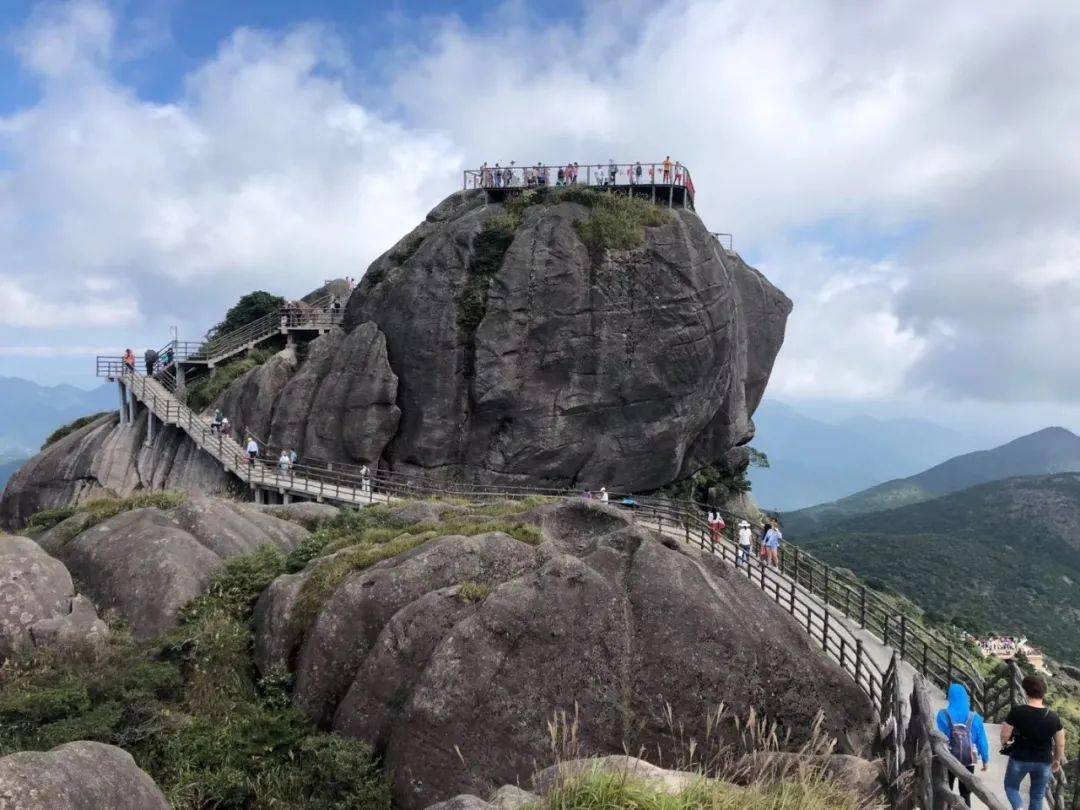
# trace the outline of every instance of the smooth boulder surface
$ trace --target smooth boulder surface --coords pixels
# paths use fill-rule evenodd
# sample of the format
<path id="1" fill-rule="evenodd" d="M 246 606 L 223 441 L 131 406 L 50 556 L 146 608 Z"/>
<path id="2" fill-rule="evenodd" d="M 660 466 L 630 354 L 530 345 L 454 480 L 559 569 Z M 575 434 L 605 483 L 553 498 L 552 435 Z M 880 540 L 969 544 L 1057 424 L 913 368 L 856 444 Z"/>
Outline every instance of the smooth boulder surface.
<path id="1" fill-rule="evenodd" d="M 576 501 L 535 510 L 545 541 L 533 547 L 502 534 L 439 538 L 345 578 L 302 634 L 274 647 L 283 627 L 295 629 L 290 604 L 313 567 L 274 584 L 260 600 L 256 629 L 259 648 L 277 651 L 261 665 L 288 663 L 295 669 L 295 701 L 321 725 L 372 742 L 394 777 L 396 796 L 404 807 L 420 807 L 464 793 L 488 795 L 501 784 L 525 784 L 538 765 L 550 760 L 549 722 L 559 710 L 580 715 L 580 750 L 589 755 L 645 750 L 671 762 L 678 745 L 668 729 L 667 713 L 686 726 L 686 735 L 705 740 L 707 716 L 723 702 L 727 710 L 721 734 L 734 741 L 734 717 L 745 718 L 752 709 L 791 731 L 793 747 L 808 740 L 818 711 L 824 712 L 824 730 L 861 755 L 873 734 L 873 707 L 847 675 L 815 648 L 786 612 L 715 558 L 634 525 L 625 513 L 592 502 Z M 462 598 L 461 585 L 473 581 L 491 590 L 481 599 Z"/>
<path id="2" fill-rule="evenodd" d="M 0 808 L 18 810 L 169 810 L 170 805 L 148 774 L 137 766 L 130 754 L 118 747 L 90 741 L 78 741 L 62 745 L 47 752 L 22 752 L 0 758 Z"/>
<path id="3" fill-rule="evenodd" d="M 50 556 L 34 540 L 4 535 L 0 540 L 0 662 L 17 651 L 46 648 L 66 648 L 97 649 L 103 644 L 108 634 L 106 624 L 99 619 L 93 605 L 84 597 L 76 594 L 70 573 L 60 561 Z"/>
<path id="4" fill-rule="evenodd" d="M 303 527 L 238 504 L 202 496 L 192 496 L 181 506 L 168 511 L 148 507 L 124 512 L 83 531 L 55 551 L 85 587 L 86 591 L 99 607 L 114 609 L 130 623 L 135 637 L 148 638 L 174 626 L 178 612 L 185 604 L 206 591 L 219 567 L 230 557 L 251 553 L 268 544 L 288 553 L 310 534 Z"/>

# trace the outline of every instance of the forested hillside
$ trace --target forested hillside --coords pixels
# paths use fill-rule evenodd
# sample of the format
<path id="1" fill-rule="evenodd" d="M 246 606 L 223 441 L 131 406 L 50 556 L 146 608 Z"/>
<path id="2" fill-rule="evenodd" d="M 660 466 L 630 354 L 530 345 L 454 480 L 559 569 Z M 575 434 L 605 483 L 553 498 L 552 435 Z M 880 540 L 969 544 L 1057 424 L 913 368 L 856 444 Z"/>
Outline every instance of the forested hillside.
<path id="1" fill-rule="evenodd" d="M 792 535 L 799 544 L 832 563 L 852 569 L 862 577 L 888 585 L 934 613 L 974 632 L 996 631 L 1025 634 L 1055 657 L 1068 662 L 1080 661 L 1080 473 L 1022 477 L 983 484 L 922 503 L 847 518 L 818 533 Z"/>

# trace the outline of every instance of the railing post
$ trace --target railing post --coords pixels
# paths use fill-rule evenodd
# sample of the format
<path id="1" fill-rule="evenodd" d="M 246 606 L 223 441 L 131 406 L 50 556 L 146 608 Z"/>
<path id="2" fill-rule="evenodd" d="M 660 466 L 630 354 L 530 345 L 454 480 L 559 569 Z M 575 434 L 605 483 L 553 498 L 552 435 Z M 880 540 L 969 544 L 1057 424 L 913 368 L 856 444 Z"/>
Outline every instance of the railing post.
<path id="1" fill-rule="evenodd" d="M 947 683 L 951 684 L 953 679 L 952 675 L 953 673 L 953 649 L 951 643 L 947 648 L 946 679 Z"/>
<path id="2" fill-rule="evenodd" d="M 907 630 L 907 618 L 906 614 L 901 614 L 900 641 L 900 645 L 899 652 L 901 659 L 906 658 Z"/>
<path id="3" fill-rule="evenodd" d="M 889 646 L 889 634 L 891 622 L 891 618 L 889 614 L 885 613 L 883 617 L 883 636 L 882 641 L 885 646 Z"/>
<path id="4" fill-rule="evenodd" d="M 827 608 L 823 611 L 823 617 L 822 640 L 823 649 L 827 654 L 827 642 L 829 630 L 829 612 Z"/>
<path id="5" fill-rule="evenodd" d="M 867 599 L 866 586 L 862 584 L 860 591 L 860 628 L 865 629 L 866 625 L 866 605 Z"/>
<path id="6" fill-rule="evenodd" d="M 928 643 L 926 639 L 923 639 L 923 645 L 921 667 L 921 671 L 924 677 L 927 677 L 928 667 Z"/>
<path id="7" fill-rule="evenodd" d="M 795 606 L 795 595 L 796 587 L 794 581 L 789 581 L 789 614 L 793 615 Z"/>
<path id="8" fill-rule="evenodd" d="M 823 594 L 826 607 L 831 605 L 830 597 L 830 570 L 828 566 L 825 566 L 823 576 Z"/>
<path id="9" fill-rule="evenodd" d="M 861 639 L 856 639 L 855 666 L 855 680 L 857 685 L 859 685 L 861 681 L 861 673 L 863 650 L 863 643 Z"/>

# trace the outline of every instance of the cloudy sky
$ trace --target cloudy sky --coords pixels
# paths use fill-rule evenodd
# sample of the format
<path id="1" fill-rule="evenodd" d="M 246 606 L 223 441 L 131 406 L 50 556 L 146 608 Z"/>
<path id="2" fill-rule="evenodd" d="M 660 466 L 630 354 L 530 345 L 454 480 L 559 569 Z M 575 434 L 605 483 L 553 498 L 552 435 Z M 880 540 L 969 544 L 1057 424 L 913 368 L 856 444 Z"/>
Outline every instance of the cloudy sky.
<path id="1" fill-rule="evenodd" d="M 187 338 L 198 337 L 240 293 L 256 288 L 300 295 L 327 278 L 356 275 L 461 182 L 461 169 L 481 162 L 657 160 L 669 153 L 693 169 L 700 213 L 712 230 L 734 232 L 735 247 L 797 302 L 769 394 L 791 402 L 835 402 L 862 410 L 983 414 L 988 419 L 1080 424 L 1080 89 L 1080 4 L 1073 2 L 773 2 L 769 0 L 457 3 L 270 0 L 24 3 L 6 0 L 0 14 L 0 374 L 92 385 L 87 369 L 95 352 L 164 343 L 172 324 Z"/>

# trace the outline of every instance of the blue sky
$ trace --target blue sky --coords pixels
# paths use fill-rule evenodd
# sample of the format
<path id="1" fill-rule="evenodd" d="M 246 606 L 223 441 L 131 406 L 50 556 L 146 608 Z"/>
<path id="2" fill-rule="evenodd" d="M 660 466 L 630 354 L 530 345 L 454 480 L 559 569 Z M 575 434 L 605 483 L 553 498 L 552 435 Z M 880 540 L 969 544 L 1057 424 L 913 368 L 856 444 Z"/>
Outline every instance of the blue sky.
<path id="1" fill-rule="evenodd" d="M 1062 338 L 1080 323 L 1080 80 L 1080 8 L 1048 0 L 1017 5 L 911 2 L 792 4 L 753 0 L 563 3 L 293 2 L 9 2 L 0 9 L 0 252 L 0 374 L 87 385 L 94 352 L 160 344 L 174 323 L 185 337 L 197 337 L 242 293 L 257 287 L 298 296 L 330 276 L 357 275 L 459 184 L 461 168 L 487 161 L 654 160 L 670 153 L 693 169 L 701 215 L 712 230 L 734 232 L 736 247 L 794 299 L 796 307 L 769 392 L 780 399 L 919 411 L 934 403 L 1001 413 L 1076 413 L 1080 362 Z"/>

